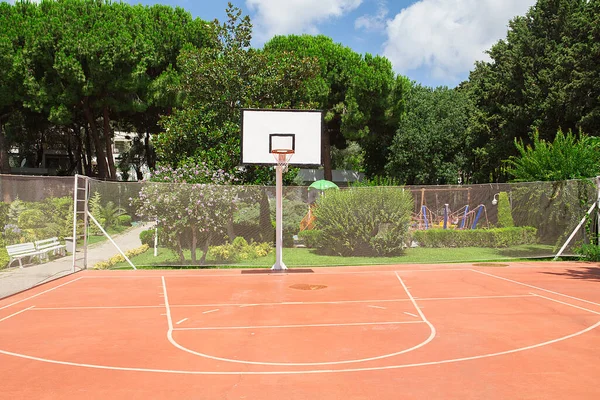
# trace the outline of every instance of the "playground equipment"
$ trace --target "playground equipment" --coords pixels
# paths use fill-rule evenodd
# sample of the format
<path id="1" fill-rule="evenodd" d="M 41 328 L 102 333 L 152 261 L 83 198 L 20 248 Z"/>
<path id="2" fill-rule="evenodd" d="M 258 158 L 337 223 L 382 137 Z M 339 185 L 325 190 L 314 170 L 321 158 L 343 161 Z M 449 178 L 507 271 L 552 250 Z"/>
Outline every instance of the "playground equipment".
<path id="1" fill-rule="evenodd" d="M 448 204 L 444 204 L 443 208 L 437 212 L 430 209 L 425 205 L 422 205 L 418 213 L 413 213 L 412 220 L 412 228 L 419 230 L 430 229 L 436 227 L 441 227 L 444 229 L 475 229 L 480 221 L 487 227 L 489 227 L 489 222 L 485 205 L 481 204 L 471 210 L 467 205 L 454 212 L 451 211 Z"/>

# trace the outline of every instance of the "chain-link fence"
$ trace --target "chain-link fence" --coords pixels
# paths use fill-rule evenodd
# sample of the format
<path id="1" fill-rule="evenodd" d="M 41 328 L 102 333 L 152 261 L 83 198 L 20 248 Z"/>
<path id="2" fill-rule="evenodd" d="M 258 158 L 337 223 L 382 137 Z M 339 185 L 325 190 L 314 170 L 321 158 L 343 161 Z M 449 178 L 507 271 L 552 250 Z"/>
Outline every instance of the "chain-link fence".
<path id="1" fill-rule="evenodd" d="M 583 222 L 562 253 L 565 257 L 576 255 L 578 246 L 596 237 L 598 224 L 596 209 L 588 214 L 598 195 L 597 183 L 593 179 L 572 181 L 450 186 L 363 187 L 321 190 L 292 186 L 284 188 L 283 215 L 283 259 L 287 267 L 419 263 L 470 262 L 554 257 L 578 225 Z M 123 254 L 137 267 L 197 267 L 219 266 L 270 267 L 275 261 L 275 187 L 190 184 L 107 182 L 86 178 L 87 186 L 87 208 L 102 229 L 89 219 L 77 219 L 76 249 L 87 250 L 87 266 L 91 268 L 131 268 Z M 70 252 L 73 246 L 73 178 L 0 176 L 0 191 L 3 201 L 0 217 L 3 229 L 0 263 L 1 297 L 71 272 L 73 263 L 61 250 L 43 256 L 21 257 L 24 268 L 19 268 L 18 259 L 9 257 L 8 250 L 12 245 L 33 243 L 37 241 L 54 238 Z M 75 262 L 79 269 L 85 262 Z M 78 205 L 79 213 L 86 208 Z"/>
<path id="2" fill-rule="evenodd" d="M 320 191 L 304 187 L 284 187 L 283 210 L 284 260 L 287 266 L 313 266 L 461 262 L 554 257 L 597 198 L 597 189 L 594 180 L 458 186 L 356 187 Z M 111 183 L 90 181 L 90 209 L 109 230 L 115 227 L 119 218 L 143 224 L 148 228 L 140 233 L 141 242 L 147 246 L 131 254 L 135 266 L 251 266 L 270 267 L 274 261 L 275 187 L 153 183 Z M 595 235 L 595 211 L 566 247 L 562 255 L 575 255 L 577 247 Z M 111 262 L 100 267 L 125 267 L 122 262 Z"/>
<path id="3" fill-rule="evenodd" d="M 74 272 L 71 258 L 67 256 L 72 247 L 73 201 L 74 181 L 73 177 L 40 177 L 0 175 L 0 193 L 3 201 L 0 207 L 0 225 L 2 229 L 0 241 L 0 298 L 13 294 Z"/>

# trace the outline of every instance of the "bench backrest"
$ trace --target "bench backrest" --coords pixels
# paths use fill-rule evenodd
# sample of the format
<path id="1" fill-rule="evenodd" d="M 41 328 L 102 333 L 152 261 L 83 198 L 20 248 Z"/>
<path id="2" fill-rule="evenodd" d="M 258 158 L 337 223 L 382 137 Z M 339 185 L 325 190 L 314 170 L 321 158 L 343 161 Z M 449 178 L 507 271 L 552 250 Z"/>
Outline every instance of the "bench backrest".
<path id="1" fill-rule="evenodd" d="M 29 242 L 27 243 L 26 243 L 11 245 L 6 246 L 7 252 L 9 256 L 31 253 L 35 252 L 36 250 L 34 243 L 30 242 Z"/>
<path id="2" fill-rule="evenodd" d="M 60 244 L 57 237 L 53 237 L 53 238 L 35 241 L 35 248 L 40 249 L 42 249 L 56 246 Z"/>

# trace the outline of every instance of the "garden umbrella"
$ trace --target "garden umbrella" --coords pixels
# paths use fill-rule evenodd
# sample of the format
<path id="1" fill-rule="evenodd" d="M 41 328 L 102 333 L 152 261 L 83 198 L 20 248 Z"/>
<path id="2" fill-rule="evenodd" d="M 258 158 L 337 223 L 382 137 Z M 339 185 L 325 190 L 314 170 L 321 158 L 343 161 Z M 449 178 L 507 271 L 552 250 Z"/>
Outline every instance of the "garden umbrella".
<path id="1" fill-rule="evenodd" d="M 329 189 L 339 189 L 339 187 L 334 183 L 330 181 L 326 180 L 319 180 L 314 182 L 310 185 L 308 189 L 314 189 L 323 191 Z"/>

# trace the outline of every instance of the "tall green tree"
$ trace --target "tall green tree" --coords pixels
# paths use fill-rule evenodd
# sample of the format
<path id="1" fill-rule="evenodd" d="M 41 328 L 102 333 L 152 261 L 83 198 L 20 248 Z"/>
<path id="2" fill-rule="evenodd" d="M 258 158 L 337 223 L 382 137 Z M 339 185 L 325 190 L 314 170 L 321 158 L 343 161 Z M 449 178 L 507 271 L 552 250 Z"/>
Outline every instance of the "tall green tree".
<path id="1" fill-rule="evenodd" d="M 271 53 L 292 52 L 301 56 L 318 58 L 320 73 L 310 84 L 308 93 L 310 101 L 325 112 L 325 126 L 322 142 L 323 161 L 326 179 L 331 179 L 331 145 L 344 150 L 350 140 L 356 142 L 365 150 L 365 170 L 368 175 L 382 174 L 387 153 L 387 149 L 403 111 L 403 95 L 407 85 L 406 78 L 395 76 L 390 62 L 386 58 L 367 54 L 363 56 L 323 35 L 291 35 L 275 37 L 265 44 L 264 50 Z"/>
<path id="2" fill-rule="evenodd" d="M 473 115 L 471 129 L 475 139 L 474 179 L 479 182 L 505 180 L 509 177 L 501 167 L 503 160 L 515 155 L 515 148 L 512 144 L 515 138 L 531 144 L 531 133 L 537 129 L 541 139 L 552 140 L 559 129 L 577 131 L 583 127 L 590 135 L 598 135 L 598 117 L 600 113 L 600 98 L 598 62 L 593 52 L 598 49 L 598 34 L 599 9 L 597 1 L 577 0 L 539 0 L 525 16 L 515 18 L 509 25 L 508 35 L 489 50 L 492 62 L 478 62 L 465 87 L 471 90 L 478 109 Z"/>
<path id="3" fill-rule="evenodd" d="M 222 24 L 215 20 L 210 26 L 212 34 L 211 46 L 200 48 L 186 47 L 179 56 L 178 65 L 182 78 L 176 88 L 184 95 L 183 105 L 162 121 L 163 131 L 158 137 L 156 143 L 157 154 L 162 164 L 177 167 L 191 161 L 202 161 L 215 170 L 236 171 L 240 158 L 240 109 L 245 108 L 307 108 L 311 105 L 306 102 L 307 83 L 317 74 L 317 66 L 314 60 L 289 53 L 276 55 L 250 48 L 252 26 L 248 16 L 242 16 L 241 11 L 230 4 L 227 10 L 228 21 Z M 267 169 L 248 167 L 244 173 L 243 181 L 249 183 L 263 183 L 272 181 Z"/>
<path id="4" fill-rule="evenodd" d="M 464 182 L 469 178 L 468 174 L 471 145 L 471 138 L 469 134 L 469 117 L 473 109 L 473 104 L 467 92 L 463 90 L 440 87 L 435 89 L 418 85 L 414 85 L 408 95 L 406 105 L 407 113 L 400 123 L 390 148 L 386 170 L 387 174 L 405 184 L 456 184 L 459 178 Z"/>

